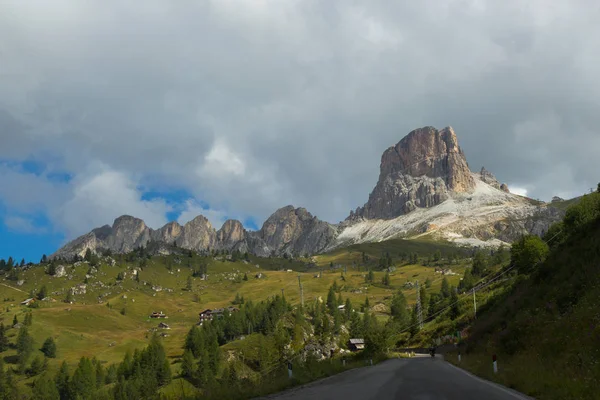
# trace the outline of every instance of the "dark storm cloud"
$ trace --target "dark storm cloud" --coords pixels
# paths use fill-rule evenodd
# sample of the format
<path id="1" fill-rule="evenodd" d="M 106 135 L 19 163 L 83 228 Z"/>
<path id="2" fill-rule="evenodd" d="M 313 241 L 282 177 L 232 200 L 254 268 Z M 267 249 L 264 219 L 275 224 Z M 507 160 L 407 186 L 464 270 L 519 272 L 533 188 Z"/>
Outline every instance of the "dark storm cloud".
<path id="1" fill-rule="evenodd" d="M 0 134 L 3 158 L 18 161 L 30 157 L 49 161 L 50 168 L 71 173 L 75 179 L 59 192 L 69 198 L 69 202 L 48 201 L 48 213 L 59 227 L 73 234 L 110 221 L 111 217 L 127 212 L 150 218 L 155 225 L 162 223 L 169 208 L 163 201 L 142 202 L 140 187 L 183 188 L 211 206 L 212 221 L 220 221 L 225 215 L 243 218 L 251 216 L 260 221 L 277 208 L 291 202 L 333 223 L 344 218 L 350 209 L 363 204 L 376 181 L 381 153 L 417 126 L 454 127 L 473 171 L 484 165 L 507 184 L 525 189 L 530 196 L 548 199 L 553 195 L 574 196 L 596 185 L 598 168 L 600 83 L 596 78 L 600 39 L 598 6 L 593 1 L 553 2 L 440 1 L 403 4 L 380 0 L 361 3 L 342 1 L 217 1 L 202 2 L 84 3 L 71 1 L 39 2 L 34 6 L 15 1 L 0 4 Z M 189 215 L 203 208 L 190 201 L 182 202 Z M 86 211 L 93 204 L 105 210 L 91 218 Z M 113 201 L 112 194 L 123 191 L 123 201 Z"/>

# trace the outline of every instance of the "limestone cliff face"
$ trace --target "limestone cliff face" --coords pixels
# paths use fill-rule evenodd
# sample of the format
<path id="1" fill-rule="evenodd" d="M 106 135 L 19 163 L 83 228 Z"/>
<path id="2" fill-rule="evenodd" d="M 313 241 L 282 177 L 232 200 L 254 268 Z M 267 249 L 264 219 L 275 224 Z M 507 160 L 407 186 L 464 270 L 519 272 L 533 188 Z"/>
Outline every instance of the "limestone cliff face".
<path id="1" fill-rule="evenodd" d="M 181 235 L 176 240 L 177 246 L 181 248 L 198 250 L 213 249 L 216 247 L 216 232 L 209 221 L 205 217 L 200 215 L 195 218 L 184 225 Z"/>
<path id="2" fill-rule="evenodd" d="M 269 248 L 273 250 L 276 254 L 286 253 L 303 255 L 316 253 L 322 251 L 335 237 L 337 232 L 335 227 L 314 217 L 305 208 L 295 208 L 292 206 L 287 206 L 278 210 L 266 220 L 260 232 L 260 236 Z"/>
<path id="3" fill-rule="evenodd" d="M 424 127 L 411 132 L 396 145 L 387 149 L 382 155 L 378 182 L 364 207 L 358 209 L 350 215 L 349 219 L 391 219 L 410 212 L 417 208 L 429 208 L 441 203 L 448 198 L 448 192 L 469 192 L 475 189 L 475 183 L 454 131 L 450 126 L 439 131 L 432 127 Z"/>
<path id="4" fill-rule="evenodd" d="M 485 169 L 485 167 L 482 167 L 480 172 L 479 175 L 480 180 L 497 189 L 503 190 L 505 192 L 509 193 L 509 190 L 507 185 L 503 183 L 503 184 L 500 183 L 493 174 Z"/>
<path id="5" fill-rule="evenodd" d="M 146 226 L 143 220 L 126 215 L 120 217 L 115 220 L 110 234 L 105 237 L 104 241 L 107 247 L 108 248 L 117 253 L 126 253 L 131 251 L 140 246 L 145 246 L 150 239 L 151 230 Z"/>
<path id="6" fill-rule="evenodd" d="M 174 244 L 177 238 L 181 235 L 183 231 L 183 227 L 173 220 L 161 228 L 155 231 L 153 231 L 151 236 L 153 241 L 159 242 L 163 242 L 169 244 Z"/>

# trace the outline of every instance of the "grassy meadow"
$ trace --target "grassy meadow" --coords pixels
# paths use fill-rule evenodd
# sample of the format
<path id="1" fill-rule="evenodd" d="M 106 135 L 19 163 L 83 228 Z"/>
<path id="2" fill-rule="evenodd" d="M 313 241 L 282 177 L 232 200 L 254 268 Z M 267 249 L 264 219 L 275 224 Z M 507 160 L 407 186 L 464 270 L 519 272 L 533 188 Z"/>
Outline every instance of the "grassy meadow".
<path id="1" fill-rule="evenodd" d="M 344 299 L 349 298 L 357 310 L 368 296 L 372 310 L 382 319 L 387 319 L 392 294 L 406 283 L 418 280 L 423 285 L 428 278 L 432 283 L 428 291 L 440 291 L 442 275 L 435 272 L 435 267 L 400 262 L 399 252 L 418 252 L 426 260 L 429 253 L 437 250 L 436 243 L 423 243 L 403 241 L 392 241 L 387 244 L 383 243 L 360 245 L 307 259 L 292 260 L 281 258 L 256 258 L 251 255 L 249 261 L 227 261 L 222 257 L 154 256 L 141 267 L 139 261 L 127 262 L 124 257 L 117 257 L 114 266 L 103 257 L 96 271 L 90 270 L 90 265 L 84 262 L 76 266 L 68 266 L 64 277 L 53 277 L 46 273 L 44 266 L 33 266 L 21 272 L 19 279 L 24 281 L 19 287 L 16 281 L 5 279 L 0 282 L 0 321 L 9 328 L 15 315 L 21 323 L 27 311 L 33 313 L 33 322 L 29 330 L 35 341 L 35 348 L 39 349 L 46 338 L 53 337 L 57 345 L 57 357 L 49 361 L 49 370 L 52 374 L 65 359 L 73 368 L 81 356 L 95 357 L 107 365 L 120 362 L 126 352 L 146 346 L 151 331 L 161 322 L 167 323 L 171 329 L 158 331 L 167 334 L 163 340 L 168 356 L 174 360 L 182 355 L 185 335 L 193 324 L 198 323 L 198 315 L 203 309 L 230 306 L 238 293 L 246 300 L 260 301 L 282 292 L 291 304 L 300 304 L 299 275 L 303 286 L 305 304 L 321 299 L 326 300 L 328 288 L 336 281 Z M 396 270 L 390 273 L 390 286 L 384 286 L 381 282 L 386 272 L 374 270 L 374 283 L 365 283 L 367 268 L 376 268 L 379 257 L 385 252 L 389 252 Z M 36 294 L 45 286 L 50 300 L 38 302 L 39 308 L 23 307 L 20 302 Z M 458 285 L 468 259 L 449 266 L 455 274 L 446 276 L 452 285 Z M 203 260 L 208 262 L 208 276 L 206 280 L 192 276 L 192 267 Z M 86 294 L 75 294 L 73 305 L 65 302 L 68 290 L 82 284 L 86 285 Z M 9 363 L 16 360 L 16 350 L 10 349 L 1 355 Z M 408 289 L 404 291 L 410 305 L 416 301 L 416 289 Z M 163 311 L 168 319 L 152 319 L 148 316 L 155 311 Z M 7 334 L 14 344 L 18 329 L 10 328 Z M 450 248 L 440 244 L 442 255 L 450 252 Z M 363 264 L 363 252 L 368 255 L 369 260 Z M 30 381 L 23 376 L 19 376 L 24 384 Z M 136 268 L 139 272 L 137 278 L 133 272 Z M 125 275 L 123 280 L 116 279 L 120 275 Z M 179 372 L 176 363 L 173 372 Z M 180 385 L 176 379 L 171 385 Z M 187 285 L 191 278 L 191 291 Z"/>

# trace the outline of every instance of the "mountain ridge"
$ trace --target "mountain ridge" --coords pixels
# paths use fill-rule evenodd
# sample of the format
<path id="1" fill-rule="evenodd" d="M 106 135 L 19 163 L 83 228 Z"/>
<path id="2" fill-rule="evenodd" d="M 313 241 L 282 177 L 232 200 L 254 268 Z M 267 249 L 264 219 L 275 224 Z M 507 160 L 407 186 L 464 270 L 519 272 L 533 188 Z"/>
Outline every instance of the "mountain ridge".
<path id="1" fill-rule="evenodd" d="M 84 255 L 88 249 L 95 252 L 105 249 L 119 253 L 129 252 L 140 246 L 145 246 L 151 241 L 197 251 L 210 249 L 248 252 L 261 256 L 288 254 L 295 255 L 315 254 L 351 244 L 385 240 L 397 237 L 411 238 L 425 235 L 469 246 L 499 246 L 527 233 L 543 234 L 550 224 L 560 219 L 565 212 L 557 209 L 533 204 L 531 200 L 510 193 L 507 186 L 499 183 L 493 174 L 483 168 L 477 173 L 470 170 L 464 153 L 458 144 L 458 137 L 451 126 L 439 130 L 428 126 L 413 130 L 396 144 L 385 150 L 381 158 L 379 179 L 366 204 L 351 212 L 347 219 L 335 225 L 321 220 L 303 208 L 289 205 L 276 210 L 257 231 L 247 231 L 239 220 L 227 220 L 217 231 L 204 216 L 200 215 L 183 225 L 173 221 L 156 230 L 150 228 L 140 219 L 126 215 L 116 218 L 112 226 L 104 225 L 68 243 L 51 256 L 67 258 Z"/>

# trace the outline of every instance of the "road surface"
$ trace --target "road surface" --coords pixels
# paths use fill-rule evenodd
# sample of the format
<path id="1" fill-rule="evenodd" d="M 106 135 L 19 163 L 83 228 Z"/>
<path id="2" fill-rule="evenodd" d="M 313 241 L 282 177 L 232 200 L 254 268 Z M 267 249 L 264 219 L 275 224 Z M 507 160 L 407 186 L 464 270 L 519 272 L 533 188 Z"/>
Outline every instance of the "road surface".
<path id="1" fill-rule="evenodd" d="M 312 399 L 319 400 L 335 399 L 350 400 L 365 400 L 369 399 L 386 400 L 397 399 L 434 400 L 504 400 L 531 399 L 526 396 L 496 384 L 483 380 L 447 363 L 439 356 L 433 359 L 429 356 L 406 359 L 392 359 L 371 367 L 355 369 L 315 382 L 311 384 L 267 397 L 268 399 L 287 400 Z"/>

